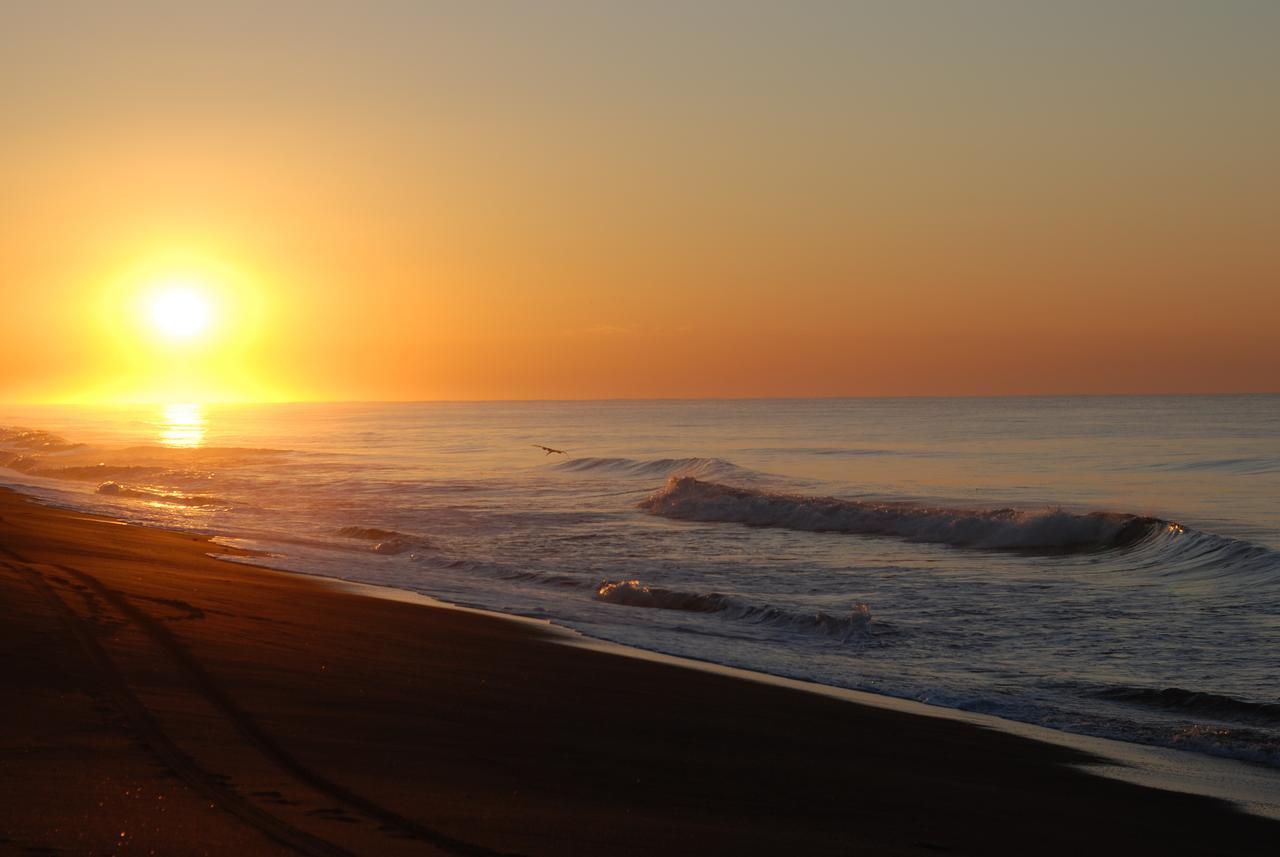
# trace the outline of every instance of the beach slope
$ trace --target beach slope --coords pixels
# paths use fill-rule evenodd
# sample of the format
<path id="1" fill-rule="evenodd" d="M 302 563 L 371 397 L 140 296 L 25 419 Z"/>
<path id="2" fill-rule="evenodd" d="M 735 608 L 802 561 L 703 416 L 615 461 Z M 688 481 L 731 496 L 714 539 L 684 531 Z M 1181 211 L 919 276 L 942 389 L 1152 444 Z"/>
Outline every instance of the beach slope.
<path id="1" fill-rule="evenodd" d="M 1086 760 L 1075 752 L 962 723 L 868 707 L 790 689 L 562 644 L 556 635 L 527 623 L 347 592 L 325 581 L 211 558 L 206 538 L 137 527 L 47 507 L 0 489 L 0 843 L 0 852 L 43 853 L 398 855 L 905 854 L 1273 854 L 1280 824 L 1238 813 L 1225 803 L 1110 781 L 1068 766 Z"/>

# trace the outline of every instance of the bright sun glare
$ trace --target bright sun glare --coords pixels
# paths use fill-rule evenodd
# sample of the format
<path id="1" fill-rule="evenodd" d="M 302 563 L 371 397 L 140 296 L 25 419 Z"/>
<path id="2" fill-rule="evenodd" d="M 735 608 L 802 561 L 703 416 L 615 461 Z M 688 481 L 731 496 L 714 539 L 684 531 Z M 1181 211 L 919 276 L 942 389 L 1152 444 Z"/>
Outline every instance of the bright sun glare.
<path id="1" fill-rule="evenodd" d="M 195 336 L 205 329 L 209 321 L 209 306 L 207 298 L 199 291 L 189 286 L 166 286 L 157 291 L 150 303 L 150 319 L 156 330 L 168 338 L 187 339 Z"/>
<path id="2" fill-rule="evenodd" d="M 263 293 L 265 282 L 241 269 L 213 258 L 186 253 L 158 251 L 110 275 L 102 287 L 97 309 L 100 329 L 111 350 L 113 360 L 104 362 L 102 381 L 82 395 L 86 398 L 125 402 L 203 403 L 246 400 L 278 395 L 259 380 L 258 344 L 263 337 L 268 301 Z M 199 414 L 176 407 L 164 417 L 173 430 L 165 439 L 166 445 L 200 444 Z"/>

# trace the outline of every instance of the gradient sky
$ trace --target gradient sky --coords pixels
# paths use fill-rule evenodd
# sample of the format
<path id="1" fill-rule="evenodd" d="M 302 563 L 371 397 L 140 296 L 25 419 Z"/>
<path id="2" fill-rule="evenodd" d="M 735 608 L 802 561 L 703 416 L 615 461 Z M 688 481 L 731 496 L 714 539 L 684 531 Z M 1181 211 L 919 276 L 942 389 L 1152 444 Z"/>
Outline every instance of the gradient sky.
<path id="1" fill-rule="evenodd" d="M 511 3 L 5 3 L 0 25 L 0 401 L 152 397 L 382 399 L 1276 391 L 1280 375 L 1280 2 Z M 227 296 L 220 335 L 189 353 L 167 353 L 126 318 L 137 279 L 164 266 L 204 272 Z"/>

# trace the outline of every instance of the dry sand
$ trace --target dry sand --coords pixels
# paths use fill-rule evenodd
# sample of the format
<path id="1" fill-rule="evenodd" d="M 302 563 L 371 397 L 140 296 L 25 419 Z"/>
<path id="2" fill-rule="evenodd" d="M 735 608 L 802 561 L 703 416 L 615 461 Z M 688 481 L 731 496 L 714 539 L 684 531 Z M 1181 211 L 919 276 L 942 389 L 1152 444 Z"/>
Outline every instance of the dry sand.
<path id="1" fill-rule="evenodd" d="M 1224 803 L 1124 784 L 1067 767 L 1085 759 L 1073 751 L 957 722 L 868 707 L 765 684 L 563 645 L 527 623 L 353 594 L 320 580 L 208 558 L 208 540 L 50 509 L 0 489 L 0 682 L 0 852 L 20 854 L 608 855 L 713 854 L 1276 854 L 1280 823 L 1240 814 Z"/>

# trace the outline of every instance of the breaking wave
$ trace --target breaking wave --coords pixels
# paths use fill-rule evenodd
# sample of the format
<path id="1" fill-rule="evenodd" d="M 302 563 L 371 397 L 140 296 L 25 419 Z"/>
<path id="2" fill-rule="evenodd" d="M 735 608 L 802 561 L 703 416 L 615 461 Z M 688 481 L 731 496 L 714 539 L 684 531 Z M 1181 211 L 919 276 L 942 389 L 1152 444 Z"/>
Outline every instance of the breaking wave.
<path id="1" fill-rule="evenodd" d="M 654 514 L 676 519 L 711 522 L 730 522 L 807 531 L 897 536 L 917 541 L 990 549 L 1089 550 L 1129 545 L 1166 528 L 1182 529 L 1179 525 L 1153 518 L 1117 513 L 1096 512 L 1079 514 L 1057 509 L 1031 511 L 1010 509 L 982 510 L 949 509 L 904 503 L 878 503 L 776 493 L 703 481 L 690 477 L 672 477 L 664 488 L 641 503 L 641 507 Z"/>
<path id="2" fill-rule="evenodd" d="M 845 641 L 870 635 L 871 615 L 869 606 L 863 603 L 855 603 L 848 614 L 840 615 L 819 611 L 799 611 L 767 605 L 754 604 L 733 596 L 714 593 L 695 593 L 649 586 L 634 579 L 613 582 L 604 580 L 596 589 L 595 599 L 609 603 L 637 607 L 723 615 L 729 619 L 806 633 L 816 633 Z"/>
<path id="3" fill-rule="evenodd" d="M 369 527 L 347 526 L 337 530 L 335 534 L 347 538 L 371 540 L 383 540 L 393 538 L 404 537 L 404 534 L 395 531 Z"/>
<path id="4" fill-rule="evenodd" d="M 437 547 L 430 539 L 389 530 L 372 527 L 346 526 L 336 530 L 334 534 L 345 538 L 373 542 L 369 549 L 374 553 L 396 555 L 419 549 L 433 550 Z"/>

